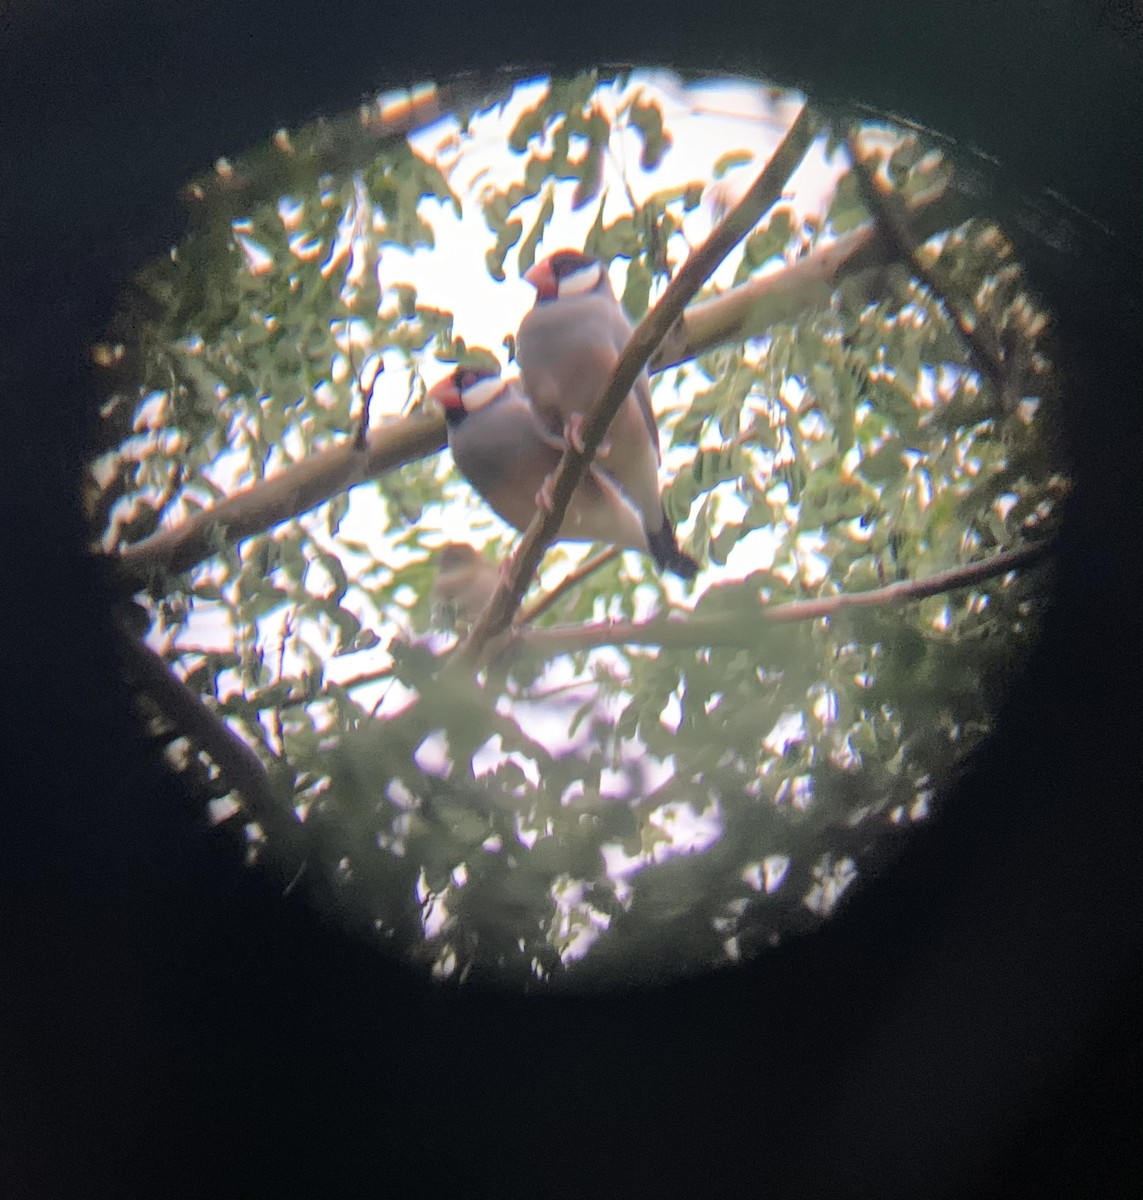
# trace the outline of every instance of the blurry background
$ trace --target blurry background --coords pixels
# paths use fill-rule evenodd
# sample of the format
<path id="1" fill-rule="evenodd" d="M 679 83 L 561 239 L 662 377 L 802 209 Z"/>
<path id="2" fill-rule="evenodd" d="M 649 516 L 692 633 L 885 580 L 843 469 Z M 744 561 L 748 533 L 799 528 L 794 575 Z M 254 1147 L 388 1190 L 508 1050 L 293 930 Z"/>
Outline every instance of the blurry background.
<path id="1" fill-rule="evenodd" d="M 7 1077 L 20 1100 L 8 1122 L 4 1170 L 24 1194 L 76 1194 L 95 1181 L 131 1194 L 356 1190 L 410 1177 L 456 1190 L 582 1194 L 587 1188 L 692 1194 L 722 1171 L 729 1191 L 766 1181 L 790 1194 L 988 1194 L 1082 1180 L 1109 1189 L 1138 1159 L 1131 1129 L 1139 1057 L 1124 1021 L 1138 1002 L 1137 812 L 1129 803 L 1137 730 L 1119 701 L 1133 672 L 1124 552 L 1134 545 L 1135 414 L 1137 235 L 1127 213 L 1137 152 L 1138 63 L 1086 9 L 1010 6 L 987 22 L 975 10 L 778 13 L 754 26 L 709 6 L 710 57 L 798 82 L 817 74 L 843 96 L 893 106 L 1000 154 L 1029 194 L 1046 180 L 1113 232 L 1031 207 L 1019 246 L 1067 331 L 1072 447 L 1081 484 L 1062 551 L 1060 604 L 995 747 L 976 762 L 948 819 L 852 911 L 817 935 L 728 978 L 605 1001 L 547 1005 L 483 996 L 457 1001 L 422 991 L 211 848 L 172 780 L 146 765 L 100 624 L 100 583 L 76 555 L 82 527 L 60 484 L 79 470 L 81 401 L 91 396 L 82 349 L 100 330 L 124 275 L 173 235 L 168 197 L 201 166 L 327 104 L 339 110 L 378 84 L 375 49 L 353 30 L 372 29 L 377 11 L 291 23 L 269 13 L 155 8 L 131 27 L 113 4 L 79 14 L 33 9 L 5 18 L 4 145 L 7 163 L 3 246 L 10 296 L 4 335 L 14 511 L 26 514 L 14 538 L 10 665 L 11 788 L 9 954 Z M 690 28 L 677 12 L 634 13 L 624 27 L 586 20 L 583 9 L 549 16 L 549 42 L 526 57 L 571 54 L 573 26 L 583 55 L 681 60 Z M 393 12 L 384 34 L 407 79 L 459 64 L 521 57 L 521 14 L 506 14 L 486 36 L 418 28 L 432 13 Z M 581 1154 L 542 1152 L 558 1130 L 584 1147 Z"/>

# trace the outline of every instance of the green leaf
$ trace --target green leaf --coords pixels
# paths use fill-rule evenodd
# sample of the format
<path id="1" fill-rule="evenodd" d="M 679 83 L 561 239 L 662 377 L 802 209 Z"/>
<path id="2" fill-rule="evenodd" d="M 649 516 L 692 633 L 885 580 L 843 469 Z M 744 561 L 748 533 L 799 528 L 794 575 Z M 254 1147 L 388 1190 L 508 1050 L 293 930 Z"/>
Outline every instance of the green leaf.
<path id="1" fill-rule="evenodd" d="M 352 647 L 361 629 L 360 621 L 354 614 L 334 603 L 328 602 L 322 605 L 322 610 L 336 628 L 338 636 L 334 654 L 338 655 Z"/>
<path id="2" fill-rule="evenodd" d="M 662 496 L 665 510 L 672 525 L 676 526 L 689 517 L 690 507 L 700 490 L 694 472 L 684 470 L 669 484 L 663 490 Z"/>
<path id="3" fill-rule="evenodd" d="M 663 157 L 672 143 L 672 137 L 664 128 L 662 111 L 658 103 L 653 101 L 647 102 L 636 100 L 629 109 L 629 121 L 640 133 L 643 143 L 640 159 L 641 168 L 645 171 L 654 171 L 660 164 Z"/>
<path id="4" fill-rule="evenodd" d="M 715 162 L 713 166 L 713 176 L 715 180 L 721 180 L 731 169 L 753 161 L 755 156 L 752 151 L 741 149 L 724 153 Z"/>
<path id="5" fill-rule="evenodd" d="M 640 256 L 642 249 L 642 241 L 639 229 L 633 217 L 627 214 L 622 215 L 605 228 L 602 224 L 603 201 L 601 202 L 596 220 L 585 244 L 585 251 L 598 257 L 608 264 L 616 257 L 626 257 L 634 260 Z"/>
<path id="6" fill-rule="evenodd" d="M 851 170 L 840 180 L 826 218 L 836 234 L 840 235 L 856 228 L 869 219 L 869 213 L 863 201 L 857 177 Z"/>
<path id="7" fill-rule="evenodd" d="M 735 276 L 736 283 L 740 283 L 756 269 L 774 257 L 783 254 L 789 242 L 793 229 L 793 219 L 789 209 L 783 207 L 776 210 L 764 227 L 748 236 L 744 244 L 743 260 Z"/>
<path id="8" fill-rule="evenodd" d="M 537 219 L 523 241 L 518 252 L 517 263 L 518 273 L 522 276 L 534 263 L 537 248 L 545 230 L 554 213 L 554 190 L 550 185 L 546 191 Z M 600 214 L 603 212 L 600 205 Z"/>
<path id="9" fill-rule="evenodd" d="M 711 503 L 712 497 L 708 494 L 704 499 L 695 518 L 692 532 L 688 539 L 688 545 L 697 557 L 706 557 L 710 540 L 711 518 Z"/>
<path id="10" fill-rule="evenodd" d="M 348 492 L 343 492 L 329 501 L 327 506 L 326 527 L 328 534 L 332 538 L 337 536 L 341 523 L 348 511 L 350 501 Z"/>
<path id="11" fill-rule="evenodd" d="M 370 649 L 380 644 L 380 637 L 373 629 L 362 629 L 353 640 L 352 647 L 353 652 Z"/>
<path id="12" fill-rule="evenodd" d="M 460 200 L 450 186 L 446 177 L 436 164 L 414 153 L 414 160 L 417 165 L 416 177 L 420 183 L 420 196 L 429 196 L 450 203 L 457 218 L 462 217 L 462 208 Z"/>
<path id="13" fill-rule="evenodd" d="M 647 310 L 652 279 L 651 271 L 643 259 L 634 259 L 629 266 L 621 303 L 634 322 L 641 320 Z"/>
<path id="14" fill-rule="evenodd" d="M 550 86 L 545 98 L 531 108 L 526 110 L 519 116 L 508 137 L 508 146 L 515 153 L 520 154 L 524 152 L 530 139 L 542 132 L 547 117 L 551 111 L 551 89 Z"/>
<path id="15" fill-rule="evenodd" d="M 891 437 L 875 452 L 862 458 L 860 468 L 862 475 L 871 483 L 880 484 L 903 475 L 906 468 L 901 456 L 906 446 L 900 437 Z"/>
<path id="16" fill-rule="evenodd" d="M 512 219 L 506 223 L 499 233 L 496 244 L 493 248 L 486 252 L 485 263 L 489 273 L 496 281 L 502 282 L 506 276 L 502 266 L 508 253 L 521 237 L 523 232 L 523 223 L 518 219 Z"/>
<path id="17" fill-rule="evenodd" d="M 279 608 L 291 600 L 290 592 L 268 585 L 256 591 L 243 606 L 243 615 L 248 619 L 255 620 Z"/>
<path id="18" fill-rule="evenodd" d="M 603 177 L 604 155 L 603 147 L 593 144 L 589 149 L 581 166 L 580 178 L 573 192 L 571 206 L 573 210 L 578 210 L 590 202 L 599 192 Z"/>
<path id="19" fill-rule="evenodd" d="M 333 586 L 333 591 L 329 597 L 337 604 L 342 600 L 348 588 L 348 577 L 339 559 L 334 555 L 318 549 L 315 553 L 315 559 L 330 576 Z"/>
<path id="20" fill-rule="evenodd" d="M 811 390 L 824 410 L 831 413 L 837 409 L 838 392 L 833 371 L 822 364 L 818 363 L 811 366 L 809 374 L 809 385 Z"/>
<path id="21" fill-rule="evenodd" d="M 417 314 L 417 291 L 412 285 L 404 283 L 399 283 L 391 285 L 391 290 L 396 294 L 398 315 L 404 320 L 412 320 Z"/>
<path id="22" fill-rule="evenodd" d="M 824 468 L 834 466 L 838 457 L 837 446 L 831 437 L 818 440 L 806 440 L 802 447 L 802 459 L 805 466 L 809 468 L 811 472 L 819 472 Z"/>
<path id="23" fill-rule="evenodd" d="M 699 492 L 707 492 L 719 484 L 740 477 L 742 469 L 742 452 L 739 446 L 730 446 L 724 449 L 700 451 L 693 461 L 691 470 Z"/>

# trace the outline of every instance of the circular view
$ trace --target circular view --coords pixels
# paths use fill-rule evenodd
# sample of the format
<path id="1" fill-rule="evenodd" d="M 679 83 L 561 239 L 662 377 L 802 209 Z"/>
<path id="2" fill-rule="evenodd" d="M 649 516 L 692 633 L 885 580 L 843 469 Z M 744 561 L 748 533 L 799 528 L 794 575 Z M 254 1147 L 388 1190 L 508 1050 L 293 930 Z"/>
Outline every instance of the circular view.
<path id="1" fill-rule="evenodd" d="M 465 79 L 383 96 L 354 113 L 274 136 L 188 184 L 186 237 L 140 271 L 93 356 L 107 383 L 100 446 L 86 485 L 94 540 L 121 582 L 125 661 L 141 719 L 218 834 L 241 840 L 252 862 L 434 979 L 536 990 L 648 982 L 739 961 L 825 920 L 935 815 L 970 754 L 988 735 L 1050 599 L 1051 543 L 1069 485 L 1055 416 L 1060 382 L 1050 360 L 1050 326 L 962 154 L 925 131 L 815 107 L 812 98 L 755 81 L 602 70 L 570 78 Z"/>

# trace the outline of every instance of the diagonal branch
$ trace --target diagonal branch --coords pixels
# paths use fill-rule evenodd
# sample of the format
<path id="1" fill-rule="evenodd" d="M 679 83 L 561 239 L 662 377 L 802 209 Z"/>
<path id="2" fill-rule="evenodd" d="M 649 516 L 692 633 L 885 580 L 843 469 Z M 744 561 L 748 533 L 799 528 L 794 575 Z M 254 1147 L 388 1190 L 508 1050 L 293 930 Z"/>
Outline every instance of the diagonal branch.
<path id="1" fill-rule="evenodd" d="M 217 765 L 226 781 L 240 793 L 249 812 L 275 839 L 276 847 L 291 849 L 296 857 L 301 857 L 300 825 L 290 807 L 281 803 L 273 792 L 265 769 L 253 750 L 235 734 L 194 693 L 175 677 L 157 654 L 125 630 L 117 627 L 116 638 L 122 660 L 136 687 L 150 697 L 166 718 Z"/>
<path id="2" fill-rule="evenodd" d="M 515 628 L 522 628 L 535 620 L 548 610 L 570 590 L 592 574 L 623 553 L 622 548 L 612 546 L 590 557 L 572 570 L 547 593 L 519 612 L 514 624 Z M 394 677 L 397 672 L 396 664 L 392 663 L 388 666 L 340 681 L 339 686 L 348 690 Z M 454 644 L 435 655 L 441 663 L 447 662 L 457 648 Z"/>
<path id="3" fill-rule="evenodd" d="M 996 342 L 952 296 L 939 278 L 939 270 L 926 262 L 919 252 L 919 240 L 910 228 L 907 206 L 902 198 L 876 178 L 859 151 L 855 131 L 851 130 L 846 139 L 848 154 L 863 198 L 895 256 L 907 264 L 914 275 L 940 302 L 958 330 L 978 368 L 988 378 L 998 398 L 1005 396 L 1007 373 Z"/>
<path id="4" fill-rule="evenodd" d="M 503 580 L 454 660 L 463 667 L 474 667 L 488 642 L 508 628 L 547 547 L 557 533 L 571 497 L 590 464 L 617 411 L 649 359 L 690 300 L 726 256 L 780 196 L 788 178 L 804 156 L 818 130 L 818 121 L 806 106 L 752 186 L 679 270 L 661 298 L 635 329 L 603 393 L 585 417 L 582 427 L 582 451 L 569 444 L 553 478 L 551 509 L 538 509 L 513 558 L 508 578 Z"/>
<path id="5" fill-rule="evenodd" d="M 516 619 L 516 626 L 524 626 L 531 623 L 548 610 L 569 590 L 596 571 L 622 554 L 624 549 L 617 546 L 613 546 L 590 557 L 569 573 L 546 594 L 529 606 L 521 610 Z"/>
<path id="6" fill-rule="evenodd" d="M 446 439 L 443 419 L 435 415 L 421 414 L 379 426 L 368 434 L 364 451 L 358 451 L 352 440 L 340 442 L 192 517 L 181 524 L 121 550 L 118 563 L 139 586 L 144 586 L 151 572 L 182 573 L 216 552 L 219 533 L 231 544 L 309 510 L 340 493 L 385 472 L 443 449 Z"/>
<path id="7" fill-rule="evenodd" d="M 869 607 L 892 607 L 972 585 L 1032 565 L 1049 556 L 1052 544 L 1048 539 L 1001 553 L 985 560 L 945 570 L 921 580 L 898 582 L 868 591 L 759 607 L 754 617 L 656 617 L 640 622 L 627 621 L 534 630 L 520 633 L 513 644 L 521 651 L 538 653 L 547 657 L 604 646 L 645 645 L 676 649 L 720 647 L 757 649 L 763 627 L 834 617 L 846 610 Z"/>
<path id="8" fill-rule="evenodd" d="M 876 221 L 869 221 L 817 248 L 801 259 L 769 275 L 752 278 L 722 294 L 690 306 L 679 323 L 668 334 L 649 362 L 651 374 L 670 368 L 720 345 L 759 335 L 778 322 L 789 320 L 800 312 L 827 306 L 835 289 L 847 279 L 878 271 L 899 260 L 900 251 Z M 954 179 L 939 193 L 929 193 L 904 203 L 912 236 L 919 245 L 938 233 L 959 226 L 980 210 L 979 198 L 958 187 Z"/>
<path id="9" fill-rule="evenodd" d="M 976 584 L 1036 563 L 1049 556 L 1053 548 L 1049 538 L 1002 552 L 987 559 L 947 569 L 920 580 L 904 580 L 865 592 L 851 593 L 809 601 L 798 601 L 764 608 L 764 618 L 770 623 L 783 623 L 832 616 L 846 609 L 862 607 L 881 607 L 918 601 L 935 595 Z"/>

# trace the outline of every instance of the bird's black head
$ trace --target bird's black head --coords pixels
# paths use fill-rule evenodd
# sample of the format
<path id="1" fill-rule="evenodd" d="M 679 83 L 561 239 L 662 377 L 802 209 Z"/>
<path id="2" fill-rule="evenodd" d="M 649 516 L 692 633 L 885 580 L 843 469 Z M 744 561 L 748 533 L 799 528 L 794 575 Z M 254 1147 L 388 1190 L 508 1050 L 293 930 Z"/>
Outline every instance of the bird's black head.
<path id="1" fill-rule="evenodd" d="M 487 366 L 461 365 L 430 389 L 429 396 L 441 404 L 447 424 L 454 427 L 464 420 L 468 413 L 486 403 L 495 396 L 498 388 L 491 385 L 481 386 L 490 380 L 498 384 L 499 369 Z"/>
<path id="2" fill-rule="evenodd" d="M 606 283 L 606 270 L 597 258 L 576 250 L 566 249 L 555 252 L 532 266 L 523 276 L 537 290 L 537 304 L 547 303 L 561 297 L 588 293 Z"/>
<path id="3" fill-rule="evenodd" d="M 548 259 L 552 273 L 557 281 L 564 279 L 588 267 L 599 264 L 599 260 L 580 251 L 565 249 L 553 253 Z"/>

